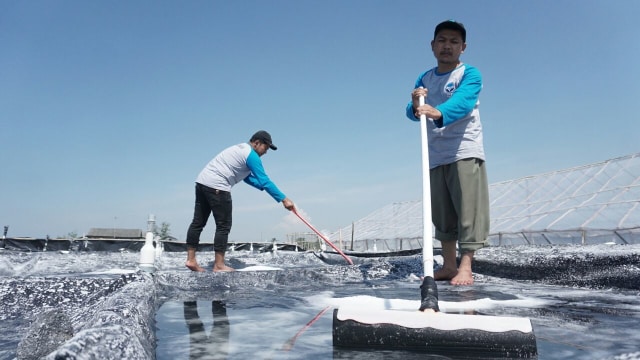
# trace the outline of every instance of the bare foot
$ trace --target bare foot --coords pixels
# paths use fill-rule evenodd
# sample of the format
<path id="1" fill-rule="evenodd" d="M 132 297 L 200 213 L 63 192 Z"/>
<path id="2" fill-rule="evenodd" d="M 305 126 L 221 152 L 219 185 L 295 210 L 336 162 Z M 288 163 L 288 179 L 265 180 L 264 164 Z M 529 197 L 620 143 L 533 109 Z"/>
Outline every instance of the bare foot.
<path id="1" fill-rule="evenodd" d="M 199 265 L 197 262 L 193 261 L 187 261 L 185 264 L 186 267 L 191 270 L 197 272 L 205 272 L 206 270 L 200 266 Z"/>
<path id="2" fill-rule="evenodd" d="M 451 279 L 450 283 L 453 285 L 466 286 L 473 285 L 474 281 L 474 279 L 471 271 L 465 270 L 458 270 L 458 272 L 456 276 Z"/>
<path id="3" fill-rule="evenodd" d="M 456 269 L 442 268 L 440 269 L 434 273 L 434 280 L 451 280 L 458 274 L 458 270 Z"/>
<path id="4" fill-rule="evenodd" d="M 435 314 L 439 312 L 437 312 L 433 309 L 428 308 L 420 311 L 420 312 L 427 314 Z"/>
<path id="5" fill-rule="evenodd" d="M 235 271 L 235 269 L 225 265 L 221 266 L 223 267 L 218 267 L 214 265 L 213 270 L 213 272 L 230 272 Z"/>

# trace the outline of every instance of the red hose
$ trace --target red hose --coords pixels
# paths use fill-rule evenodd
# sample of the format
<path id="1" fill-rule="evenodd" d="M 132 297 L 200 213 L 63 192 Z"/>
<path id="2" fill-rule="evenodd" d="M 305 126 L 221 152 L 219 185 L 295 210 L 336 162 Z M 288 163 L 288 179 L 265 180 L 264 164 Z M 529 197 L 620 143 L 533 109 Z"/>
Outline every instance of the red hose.
<path id="1" fill-rule="evenodd" d="M 335 250 L 351 265 L 353 265 L 353 261 L 347 256 L 329 240 L 317 230 L 307 221 L 296 211 L 298 210 L 294 208 L 292 211 L 297 216 L 324 241 Z"/>
<path id="2" fill-rule="evenodd" d="M 288 351 L 294 346 L 295 342 L 299 336 L 317 320 L 331 307 L 329 305 L 322 310 L 311 320 L 302 328 L 290 339 L 283 345 L 283 350 Z"/>

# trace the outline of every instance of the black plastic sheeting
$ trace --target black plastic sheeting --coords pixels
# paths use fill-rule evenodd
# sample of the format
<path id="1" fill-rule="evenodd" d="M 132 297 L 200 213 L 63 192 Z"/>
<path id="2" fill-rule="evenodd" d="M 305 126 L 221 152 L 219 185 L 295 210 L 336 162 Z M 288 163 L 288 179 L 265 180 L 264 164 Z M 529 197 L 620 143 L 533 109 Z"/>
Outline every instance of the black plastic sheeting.
<path id="1" fill-rule="evenodd" d="M 113 279 L 93 278 L 89 279 L 75 278 L 27 278 L 13 279 L 2 282 L 2 331 L 5 335 L 1 348 L 10 355 L 1 358 L 10 359 L 11 352 L 6 348 L 12 343 L 7 332 L 11 329 L 24 331 L 15 351 L 18 359 L 38 359 L 49 354 L 56 354 L 50 359 L 91 358 L 124 358 L 151 359 L 155 357 L 155 338 L 153 333 L 154 287 L 148 276 L 141 273 Z M 31 326 L 23 330 L 27 318 Z"/>
<path id="2" fill-rule="evenodd" d="M 481 252 L 482 256 L 477 257 L 474 263 L 474 271 L 482 274 L 517 280 L 538 281 L 558 285 L 585 287 L 596 289 L 618 288 L 636 290 L 640 289 L 640 252 L 627 250 L 637 246 L 628 246 L 594 245 L 596 246 L 555 246 L 503 247 L 490 248 Z"/>
<path id="3" fill-rule="evenodd" d="M 106 238 L 98 239 L 62 239 L 18 238 L 8 238 L 0 240 L 0 248 L 9 250 L 20 251 L 31 251 L 35 252 L 44 251 L 97 251 L 118 252 L 129 251 L 133 252 L 138 251 L 144 246 L 146 240 L 118 239 L 110 239 Z M 260 243 L 228 243 L 228 249 L 240 251 L 242 250 L 259 252 L 268 251 L 272 251 L 274 246 L 279 250 L 288 251 L 303 250 L 294 244 Z M 165 240 L 160 241 L 163 251 L 170 252 L 181 252 L 186 251 L 187 246 L 185 242 L 165 241 Z M 213 251 L 213 243 L 199 243 L 198 251 Z M 412 251 L 395 255 L 406 255 L 417 252 Z M 154 240 L 154 247 L 158 245 Z"/>
<path id="4" fill-rule="evenodd" d="M 338 301 L 364 295 L 382 298 L 420 300 L 421 259 L 419 255 L 380 257 L 352 257 L 356 265 L 350 266 L 337 254 L 288 251 L 233 251 L 228 253 L 228 264 L 237 268 L 259 265 L 275 267 L 279 270 L 225 273 L 191 273 L 184 267 L 185 253 L 162 253 L 156 261 L 157 271 L 151 274 L 137 270 L 139 254 L 133 251 L 108 252 L 74 251 L 63 253 L 56 251 L 25 252 L 7 249 L 0 252 L 0 359 L 84 359 L 107 358 L 147 359 L 209 358 L 214 354 L 229 359 L 255 358 L 260 359 L 444 359 L 435 355 L 409 351 L 346 350 L 334 347 L 331 340 L 332 325 L 331 310 L 322 316 L 320 311 Z M 568 246 L 489 248 L 476 252 L 476 284 L 470 287 L 456 287 L 438 281 L 440 301 L 462 302 L 488 299 L 491 306 L 474 310 L 475 315 L 530 317 L 537 337 L 539 359 L 640 359 L 640 301 L 638 245 L 592 246 Z M 210 326 L 203 314 L 194 313 L 194 301 L 205 306 L 213 314 L 219 337 L 212 337 L 213 330 L 188 332 L 188 324 Z M 202 252 L 199 256 L 202 266 L 211 269 L 213 254 Z M 315 315 L 320 317 L 300 335 L 295 331 L 304 328 Z M 525 305 L 510 306 L 509 301 L 525 300 Z M 476 358 L 471 354 L 462 354 L 453 358 Z"/>

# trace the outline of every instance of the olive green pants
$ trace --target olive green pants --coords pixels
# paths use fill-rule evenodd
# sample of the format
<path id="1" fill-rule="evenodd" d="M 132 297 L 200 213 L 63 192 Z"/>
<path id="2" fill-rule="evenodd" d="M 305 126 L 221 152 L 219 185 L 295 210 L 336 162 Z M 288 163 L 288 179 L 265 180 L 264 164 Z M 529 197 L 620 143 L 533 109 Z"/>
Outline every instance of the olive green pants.
<path id="1" fill-rule="evenodd" d="M 486 171 L 483 160 L 471 158 L 460 160 L 454 163 L 440 166 L 430 170 L 432 220 L 435 228 L 435 238 L 443 242 L 457 240 L 460 253 L 477 250 L 487 245 L 487 239 L 489 232 L 490 220 L 489 215 L 489 195 Z"/>

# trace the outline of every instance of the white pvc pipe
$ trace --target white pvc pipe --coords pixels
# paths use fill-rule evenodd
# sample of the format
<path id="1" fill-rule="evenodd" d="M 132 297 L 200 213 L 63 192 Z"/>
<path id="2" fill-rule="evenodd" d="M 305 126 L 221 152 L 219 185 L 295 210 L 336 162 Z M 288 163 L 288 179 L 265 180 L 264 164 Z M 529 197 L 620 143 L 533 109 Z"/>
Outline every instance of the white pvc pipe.
<path id="1" fill-rule="evenodd" d="M 434 258 L 433 257 L 432 226 L 430 182 L 430 173 L 428 144 L 427 131 L 427 120 L 426 115 L 421 115 L 420 118 L 421 142 L 422 154 L 422 177 L 423 197 L 422 201 L 423 209 L 423 259 L 424 277 L 433 277 Z M 425 101 L 424 95 L 419 98 L 419 106 L 424 105 Z"/>

